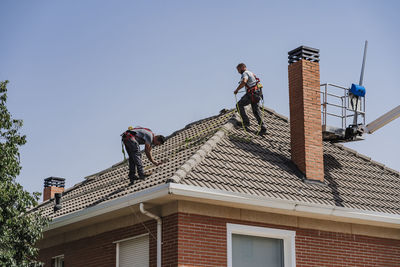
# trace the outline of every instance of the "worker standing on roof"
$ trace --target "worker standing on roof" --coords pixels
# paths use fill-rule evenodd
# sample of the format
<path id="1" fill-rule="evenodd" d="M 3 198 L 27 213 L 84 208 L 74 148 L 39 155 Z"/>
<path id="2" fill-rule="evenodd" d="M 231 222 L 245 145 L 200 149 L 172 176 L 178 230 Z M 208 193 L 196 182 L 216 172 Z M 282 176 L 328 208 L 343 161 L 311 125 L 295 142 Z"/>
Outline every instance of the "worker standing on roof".
<path id="1" fill-rule="evenodd" d="M 140 144 L 145 144 L 145 152 L 147 157 L 153 164 L 157 166 L 163 163 L 162 162 L 158 162 L 153 159 L 151 151 L 152 149 L 152 145 L 159 145 L 165 143 L 165 137 L 161 135 L 155 136 L 153 132 L 149 129 L 141 127 L 134 128 L 130 126 L 127 131 L 122 134 L 122 141 L 129 156 L 129 178 L 131 183 L 134 183 L 134 181 L 139 179 L 143 180 L 143 179 L 148 176 L 152 174 L 148 172 L 144 173 L 140 150 Z M 138 173 L 138 178 L 136 175 L 136 168 Z"/>
<path id="2" fill-rule="evenodd" d="M 263 135 L 266 133 L 266 129 L 264 126 L 263 121 L 260 114 L 260 110 L 258 104 L 263 97 L 261 89 L 259 85 L 259 79 L 250 71 L 248 71 L 246 66 L 243 62 L 237 65 L 237 70 L 241 75 L 241 79 L 239 85 L 234 92 L 235 96 L 241 88 L 246 87 L 246 94 L 239 100 L 238 105 L 238 112 L 240 113 L 243 123 L 246 128 L 250 125 L 249 119 L 245 111 L 245 106 L 251 104 L 253 113 L 258 122 L 260 128 L 259 135 Z"/>

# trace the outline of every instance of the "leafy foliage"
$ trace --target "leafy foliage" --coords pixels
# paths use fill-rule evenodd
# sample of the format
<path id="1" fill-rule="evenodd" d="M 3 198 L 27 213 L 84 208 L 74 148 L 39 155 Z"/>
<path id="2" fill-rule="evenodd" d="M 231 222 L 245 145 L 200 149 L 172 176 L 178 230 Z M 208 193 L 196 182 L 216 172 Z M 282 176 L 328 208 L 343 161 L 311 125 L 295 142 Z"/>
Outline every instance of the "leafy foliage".
<path id="1" fill-rule="evenodd" d="M 19 147 L 26 143 L 26 136 L 18 133 L 23 124 L 22 120 L 17 120 L 13 119 L 6 106 L 7 96 L 7 85 L 8 81 L 0 82 L 0 266 L 34 266 L 39 264 L 36 260 L 38 250 L 34 245 L 41 239 L 43 229 L 48 223 L 48 219 L 43 217 L 37 212 L 34 213 L 26 211 L 31 207 L 37 205 L 40 193 L 35 193 L 31 194 L 23 189 L 23 187 L 14 180 L 21 171 Z"/>

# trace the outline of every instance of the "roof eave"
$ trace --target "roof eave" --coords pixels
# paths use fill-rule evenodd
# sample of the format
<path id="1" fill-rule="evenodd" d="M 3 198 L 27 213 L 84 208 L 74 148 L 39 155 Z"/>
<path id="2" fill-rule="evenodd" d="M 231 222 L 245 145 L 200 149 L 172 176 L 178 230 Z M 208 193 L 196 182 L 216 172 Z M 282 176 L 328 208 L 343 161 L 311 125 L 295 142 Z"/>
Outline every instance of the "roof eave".
<path id="1" fill-rule="evenodd" d="M 244 204 L 250 206 L 254 206 L 291 211 L 301 214 L 311 214 L 320 215 L 331 218 L 336 218 L 353 219 L 359 221 L 364 221 L 364 224 L 371 224 L 367 222 L 385 223 L 396 228 L 400 228 L 400 215 L 356 209 L 310 203 L 303 203 L 294 201 L 263 197 L 246 194 L 230 192 L 219 190 L 186 185 L 171 183 L 169 189 L 171 194 L 189 197 L 207 199 L 217 201 L 228 202 L 240 204 Z"/>
<path id="2" fill-rule="evenodd" d="M 52 220 L 49 225 L 45 230 L 46 231 L 52 230 L 57 228 L 81 221 L 117 210 L 134 205 L 139 203 L 148 201 L 165 196 L 169 194 L 169 184 L 163 184 L 158 186 L 157 186 L 127 195 L 123 197 L 108 201 L 89 208 L 60 217 Z"/>
<path id="3" fill-rule="evenodd" d="M 333 218 L 356 219 L 354 220 L 364 221 L 364 224 L 371 224 L 367 222 L 373 222 L 384 223 L 396 228 L 400 228 L 400 215 L 369 211 L 364 210 L 330 206 L 312 203 L 303 203 L 294 201 L 263 197 L 250 195 L 194 186 L 174 183 L 167 183 L 138 192 L 113 200 L 70 214 L 54 219 L 44 231 L 48 231 L 114 211 L 137 204 L 148 201 L 171 195 L 193 198 L 194 199 L 203 199 L 247 205 L 249 208 L 254 207 L 261 207 L 294 212 L 304 214 L 309 214 L 320 215 Z"/>

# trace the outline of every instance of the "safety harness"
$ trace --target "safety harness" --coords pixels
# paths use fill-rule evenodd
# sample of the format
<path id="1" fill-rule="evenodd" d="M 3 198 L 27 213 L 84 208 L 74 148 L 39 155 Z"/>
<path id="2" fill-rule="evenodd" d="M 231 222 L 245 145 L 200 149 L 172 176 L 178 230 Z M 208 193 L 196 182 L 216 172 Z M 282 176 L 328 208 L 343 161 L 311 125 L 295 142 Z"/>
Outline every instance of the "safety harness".
<path id="1" fill-rule="evenodd" d="M 129 130 L 125 131 L 122 135 L 121 133 L 122 141 L 131 140 L 136 140 L 135 135 L 137 134 L 131 131 L 132 130 Z"/>
<path id="2" fill-rule="evenodd" d="M 135 130 L 140 130 L 142 129 L 147 131 L 151 133 L 154 141 L 155 136 L 153 132 L 150 129 L 141 127 L 137 127 L 137 128 L 130 129 L 121 134 L 122 139 L 121 140 L 122 152 L 124 156 L 124 160 L 126 160 L 126 157 L 124 147 L 124 142 L 128 141 L 129 140 L 135 140 L 136 142 L 136 134 Z"/>
<path id="3" fill-rule="evenodd" d="M 261 100 L 259 99 L 263 99 L 262 89 L 263 87 L 261 83 L 260 84 L 260 79 L 253 73 L 255 80 L 256 78 L 256 83 L 254 86 L 250 87 L 247 83 L 245 84 L 247 93 L 250 94 L 252 103 L 257 103 Z"/>
<path id="4" fill-rule="evenodd" d="M 123 141 L 128 140 L 136 140 L 136 134 L 135 130 L 145 130 L 151 133 L 154 141 L 155 136 L 153 132 L 150 129 L 142 127 L 138 127 L 130 130 L 125 131 L 122 135 L 121 133 L 122 139 Z"/>

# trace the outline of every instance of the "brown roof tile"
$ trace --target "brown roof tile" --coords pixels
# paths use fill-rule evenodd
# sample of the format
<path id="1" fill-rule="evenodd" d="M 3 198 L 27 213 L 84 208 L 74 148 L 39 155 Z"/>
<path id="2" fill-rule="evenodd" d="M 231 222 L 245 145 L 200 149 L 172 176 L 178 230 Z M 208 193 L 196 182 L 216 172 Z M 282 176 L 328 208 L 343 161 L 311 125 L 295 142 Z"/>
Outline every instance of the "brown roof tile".
<path id="1" fill-rule="evenodd" d="M 325 185 L 317 185 L 304 182 L 302 175 L 290 159 L 290 143 L 289 124 L 286 117 L 266 108 L 264 115 L 268 133 L 265 137 L 256 136 L 257 127 L 251 125 L 249 134 L 240 127 L 231 129 L 215 146 L 210 153 L 179 182 L 183 184 L 235 192 L 295 201 L 305 203 L 313 203 L 389 213 L 400 214 L 400 178 L 399 173 L 356 152 L 341 145 L 324 142 Z M 53 199 L 43 203 L 33 210 L 42 210 L 44 214 L 52 218 L 60 217 L 101 203 L 168 182 L 178 169 L 230 119 L 232 113 L 224 113 L 191 124 L 171 135 L 164 144 L 153 149 L 153 154 L 156 160 L 169 160 L 164 164 L 155 168 L 143 157 L 145 167 L 154 170 L 153 176 L 128 187 L 128 168 L 125 162 L 121 162 L 99 173 L 89 176 L 82 182 L 67 190 L 63 195 L 63 208 L 53 214 Z M 252 124 L 255 125 L 255 119 L 250 115 Z"/>

